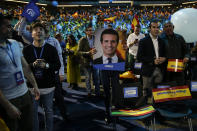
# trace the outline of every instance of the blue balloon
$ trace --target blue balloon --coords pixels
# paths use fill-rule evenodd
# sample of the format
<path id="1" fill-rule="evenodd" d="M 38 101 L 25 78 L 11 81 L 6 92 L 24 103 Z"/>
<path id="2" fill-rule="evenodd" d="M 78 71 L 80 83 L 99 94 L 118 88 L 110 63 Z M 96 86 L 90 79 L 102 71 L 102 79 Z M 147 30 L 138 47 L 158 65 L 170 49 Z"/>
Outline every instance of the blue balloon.
<path id="1" fill-rule="evenodd" d="M 113 0 L 109 0 L 109 3 L 112 3 Z"/>
<path id="2" fill-rule="evenodd" d="M 52 5 L 56 7 L 58 4 L 58 2 L 56 1 L 52 1 Z"/>

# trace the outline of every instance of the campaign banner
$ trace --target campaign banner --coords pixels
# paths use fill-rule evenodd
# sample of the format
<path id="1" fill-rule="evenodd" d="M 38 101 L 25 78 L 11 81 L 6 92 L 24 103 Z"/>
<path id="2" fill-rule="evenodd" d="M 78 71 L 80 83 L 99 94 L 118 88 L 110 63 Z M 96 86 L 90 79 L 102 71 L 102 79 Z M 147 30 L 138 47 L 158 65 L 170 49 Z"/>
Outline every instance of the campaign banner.
<path id="1" fill-rule="evenodd" d="M 120 116 L 124 117 L 133 116 L 133 117 L 137 116 L 141 116 L 146 115 L 152 113 L 156 111 L 153 106 L 149 105 L 138 109 L 128 110 L 124 109 L 112 110 L 111 113 L 112 116 Z"/>
<path id="2" fill-rule="evenodd" d="M 31 22 L 37 19 L 38 16 L 40 16 L 40 10 L 37 5 L 33 2 L 30 2 L 30 3 L 26 5 L 21 15 L 22 16 L 26 18 L 28 22 Z"/>
<path id="3" fill-rule="evenodd" d="M 103 64 L 95 64 L 94 63 L 93 68 L 101 70 L 105 70 L 120 71 L 125 71 L 125 62 L 119 62 L 121 63 L 117 63 Z"/>
<path id="4" fill-rule="evenodd" d="M 197 81 L 191 81 L 191 91 L 193 92 L 197 92 Z"/>
<path id="5" fill-rule="evenodd" d="M 190 91 L 188 86 L 176 86 L 176 87 L 160 88 L 156 89 L 152 89 L 153 93 L 153 95 L 155 103 L 163 102 L 167 101 L 178 100 L 190 99 L 192 98 L 191 95 Z"/>
<path id="6" fill-rule="evenodd" d="M 138 87 L 124 87 L 123 90 L 124 94 L 124 98 L 127 98 L 138 97 Z"/>
<path id="7" fill-rule="evenodd" d="M 135 61 L 134 68 L 137 69 L 141 69 L 142 67 L 142 63 L 136 62 Z"/>
<path id="8" fill-rule="evenodd" d="M 191 56 L 190 59 L 190 61 L 195 62 L 197 61 L 197 58 L 195 56 Z"/>
<path id="9" fill-rule="evenodd" d="M 168 59 L 168 61 L 167 70 L 173 72 L 181 72 L 185 69 L 184 68 L 183 60 L 177 59 Z"/>

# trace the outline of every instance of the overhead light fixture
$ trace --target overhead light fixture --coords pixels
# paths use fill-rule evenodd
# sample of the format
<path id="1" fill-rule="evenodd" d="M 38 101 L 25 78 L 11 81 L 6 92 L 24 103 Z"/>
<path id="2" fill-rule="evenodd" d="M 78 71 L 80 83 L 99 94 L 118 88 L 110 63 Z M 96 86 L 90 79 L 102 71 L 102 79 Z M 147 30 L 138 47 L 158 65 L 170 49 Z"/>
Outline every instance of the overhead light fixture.
<path id="1" fill-rule="evenodd" d="M 140 6 L 171 6 L 173 4 L 140 4 Z"/>
<path id="2" fill-rule="evenodd" d="M 4 0 L 10 2 L 23 3 L 25 4 L 30 3 L 25 1 L 12 0 Z M 36 4 L 38 5 L 47 6 L 47 4 L 37 3 Z"/>
<path id="3" fill-rule="evenodd" d="M 4 0 L 10 2 L 11 2 L 24 3 L 28 3 L 30 2 L 23 1 L 11 0 Z"/>
<path id="4" fill-rule="evenodd" d="M 47 6 L 47 4 L 37 3 L 36 4 L 38 5 Z"/>
<path id="5" fill-rule="evenodd" d="M 57 7 L 92 7 L 94 5 L 57 5 Z"/>
<path id="6" fill-rule="evenodd" d="M 197 3 L 197 1 L 193 1 L 191 2 L 185 2 L 181 4 L 190 4 Z"/>
<path id="7" fill-rule="evenodd" d="M 108 4 L 110 2 L 108 1 L 99 1 L 99 4 Z"/>
<path id="8" fill-rule="evenodd" d="M 131 2 L 131 0 L 126 0 L 128 1 L 112 1 L 112 3 L 117 4 L 121 4 L 121 3 L 125 4 L 126 3 L 130 4 Z M 99 1 L 99 4 L 107 4 L 111 2 L 108 1 Z"/>
<path id="9" fill-rule="evenodd" d="M 124 3 L 129 3 L 130 5 L 131 1 L 112 1 L 112 3 L 121 3 L 119 4 Z"/>

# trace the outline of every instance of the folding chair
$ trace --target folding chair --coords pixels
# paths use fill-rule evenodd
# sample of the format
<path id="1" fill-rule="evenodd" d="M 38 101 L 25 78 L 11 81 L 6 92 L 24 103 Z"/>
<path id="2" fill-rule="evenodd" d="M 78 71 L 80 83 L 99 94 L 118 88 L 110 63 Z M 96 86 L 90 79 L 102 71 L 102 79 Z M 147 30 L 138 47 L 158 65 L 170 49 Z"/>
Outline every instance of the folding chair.
<path id="1" fill-rule="evenodd" d="M 119 102 L 119 107 L 111 110 L 111 115 L 113 118 L 113 127 L 115 131 L 116 129 L 116 122 L 117 118 L 125 120 L 142 120 L 146 119 L 145 128 L 148 127 L 152 127 L 152 130 L 156 130 L 155 127 L 155 119 L 154 115 L 155 109 L 150 105 L 146 105 L 142 107 L 138 108 L 135 107 L 136 103 L 140 96 L 142 96 L 142 88 L 140 83 L 129 83 L 125 84 L 126 83 L 122 84 L 120 88 L 121 88 L 119 93 L 120 97 Z"/>
<path id="2" fill-rule="evenodd" d="M 145 122 L 145 128 L 149 130 L 151 130 L 150 126 L 151 128 L 152 126 L 152 131 L 156 130 L 155 124 L 155 120 L 154 113 L 156 110 L 152 107 L 154 106 L 148 105 L 137 109 L 115 109 L 111 111 L 111 114 L 113 118 L 114 116 L 113 126 L 114 130 L 117 130 L 116 125 L 116 121 L 118 118 L 124 120 L 145 120 L 146 124 Z"/>
<path id="3" fill-rule="evenodd" d="M 177 86 L 175 87 L 171 87 L 157 88 L 152 90 L 153 92 L 153 96 L 155 104 L 156 109 L 160 114 L 162 116 L 168 118 L 183 118 L 187 120 L 188 122 L 189 130 L 192 131 L 193 131 L 192 121 L 191 117 L 190 117 L 192 113 L 191 109 L 187 106 L 184 106 L 187 104 L 185 103 L 187 99 L 191 99 L 191 94 L 188 86 Z"/>

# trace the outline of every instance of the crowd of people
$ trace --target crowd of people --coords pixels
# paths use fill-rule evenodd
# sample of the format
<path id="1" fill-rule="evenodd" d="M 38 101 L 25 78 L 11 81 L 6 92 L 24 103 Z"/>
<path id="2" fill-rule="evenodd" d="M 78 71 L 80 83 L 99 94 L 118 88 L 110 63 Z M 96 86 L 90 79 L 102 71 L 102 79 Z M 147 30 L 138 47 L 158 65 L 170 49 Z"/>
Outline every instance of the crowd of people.
<path id="1" fill-rule="evenodd" d="M 4 120 L 11 131 L 15 131 L 19 129 L 22 131 L 32 130 L 39 131 L 38 108 L 39 103 L 44 107 L 46 126 L 47 131 L 53 131 L 53 99 L 54 97 L 63 118 L 67 121 L 67 111 L 62 94 L 62 83 L 65 77 L 65 71 L 67 76 L 67 81 L 70 85 L 70 88 L 77 89 L 80 82 L 81 71 L 83 71 L 85 76 L 87 93 L 89 97 L 93 96 L 91 84 L 92 77 L 95 88 L 95 97 L 101 97 L 100 83 L 104 90 L 106 113 L 106 122 L 110 124 L 111 120 L 110 112 L 111 102 L 114 108 L 119 107 L 118 103 L 114 97 L 119 91 L 117 90 L 120 85 L 119 80 L 119 71 L 100 70 L 93 68 L 93 64 L 104 64 L 121 62 L 126 61 L 128 70 L 133 70 L 135 62 L 137 61 L 142 63 L 141 74 L 143 89 L 143 96 L 136 105 L 147 103 L 148 97 L 152 95 L 151 91 L 157 83 L 165 82 L 176 81 L 178 86 L 186 84 L 186 72 L 168 72 L 166 68 L 168 59 L 181 59 L 185 64 L 189 63 L 191 55 L 195 56 L 197 45 L 193 44 L 194 48 L 190 48 L 181 35 L 174 33 L 174 25 L 169 20 L 172 13 L 178 9 L 164 8 L 128 9 L 113 8 L 103 9 L 92 9 L 90 14 L 89 10 L 59 10 L 55 16 L 50 16 L 49 12 L 45 11 L 45 8 L 40 8 L 41 12 L 41 16 L 33 24 L 29 25 L 25 17 L 20 16 L 23 8 L 19 6 L 11 11 L 7 9 L 0 9 L 0 30 L 2 31 L 0 35 L 0 91 L 0 115 Z M 99 28 L 105 28 L 102 32 L 100 38 L 100 42 L 103 52 L 102 56 L 93 61 L 93 56 L 98 52 L 94 46 L 96 37 L 93 31 Z M 119 30 L 125 30 L 125 40 L 122 44 L 126 53 L 126 59 L 121 58 L 116 52 L 120 39 Z M 196 81 L 196 71 L 197 63 L 194 61 L 192 65 L 192 79 Z M 138 21 L 132 29 L 132 21 L 135 18 Z M 114 17 L 114 19 L 109 21 L 104 19 Z M 14 17 L 5 16 L 5 14 L 12 14 Z M 12 29 L 12 21 L 16 27 Z M 109 90 L 112 85 L 112 92 Z M 129 33 L 133 30 L 133 33 Z"/>
<path id="2" fill-rule="evenodd" d="M 41 14 L 39 18 L 40 19 L 51 22 L 50 29 L 51 27 L 50 34 L 50 35 L 55 36 L 55 35 L 60 33 L 65 40 L 69 34 L 70 34 L 74 35 L 77 41 L 81 38 L 79 37 L 85 36 L 85 30 L 88 24 L 91 23 L 94 30 L 98 28 L 104 28 L 108 27 L 109 23 L 115 29 L 119 28 L 122 30 L 126 30 L 128 34 L 133 29 L 132 26 L 132 21 L 135 17 L 141 26 L 141 29 L 142 33 L 148 33 L 148 29 L 147 28 L 151 19 L 155 18 L 159 19 L 162 24 L 166 19 L 170 19 L 172 14 L 179 9 L 185 7 L 179 6 L 175 7 L 171 6 L 167 7 L 149 7 L 141 8 L 143 7 L 134 8 L 136 7 L 128 8 L 124 7 L 124 8 L 117 7 L 101 8 L 103 7 L 97 8 L 79 8 L 81 9 L 76 8 L 67 10 L 61 9 L 42 7 L 40 7 L 40 10 Z M 15 16 L 15 20 L 12 21 L 14 25 L 20 19 L 20 15 L 22 12 L 24 7 L 22 5 L 20 6 L 15 6 L 11 8 L 13 9 L 4 8 L 0 8 L 0 12 L 4 14 L 11 14 Z M 107 20 L 107 18 L 111 18 L 114 17 L 114 19 Z M 194 5 L 190 5 L 191 8 Z M 162 26 L 159 28 L 162 29 Z"/>

